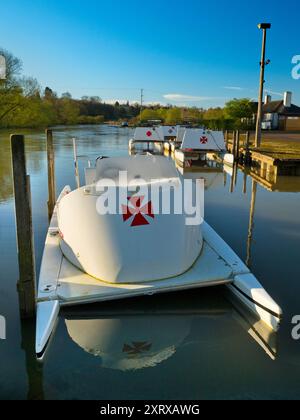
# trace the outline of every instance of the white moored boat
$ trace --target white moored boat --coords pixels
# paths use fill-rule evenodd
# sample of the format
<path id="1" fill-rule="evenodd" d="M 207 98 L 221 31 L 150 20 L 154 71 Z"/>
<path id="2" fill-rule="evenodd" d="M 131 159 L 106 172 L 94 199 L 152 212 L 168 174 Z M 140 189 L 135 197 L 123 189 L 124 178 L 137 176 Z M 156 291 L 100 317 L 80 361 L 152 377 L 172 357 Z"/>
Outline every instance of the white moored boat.
<path id="1" fill-rule="evenodd" d="M 170 187 L 171 199 L 182 186 L 182 180 L 172 162 L 161 156 L 137 156 L 130 157 L 97 159 L 95 167 L 86 169 L 86 185 L 73 191 L 69 187 L 65 187 L 58 200 L 47 235 L 41 268 L 38 292 L 36 338 L 36 349 L 37 357 L 42 360 L 56 323 L 60 307 L 121 299 L 130 297 L 226 284 L 238 297 L 272 329 L 277 330 L 280 322 L 281 310 L 238 257 L 222 239 L 206 223 L 194 225 L 186 223 L 186 215 L 177 213 L 172 205 L 170 214 L 161 214 L 152 196 L 147 199 L 141 189 L 155 187 L 160 197 L 166 187 Z M 105 213 L 100 203 L 104 203 L 108 192 L 116 193 L 116 212 Z M 119 177 L 127 171 L 127 177 Z"/>
<path id="2" fill-rule="evenodd" d="M 176 138 L 172 141 L 170 141 L 170 149 L 172 153 L 175 153 L 175 150 L 179 149 L 181 147 L 183 140 L 185 132 L 187 129 L 187 128 L 179 126 L 177 128 L 177 134 Z"/>
<path id="3" fill-rule="evenodd" d="M 177 137 L 178 127 L 176 126 L 172 126 L 162 125 L 157 128 L 161 131 L 161 136 L 164 140 L 163 149 L 168 152 L 171 150 L 171 142 L 173 142 Z M 159 144 L 156 146 L 159 148 L 162 146 Z"/>
<path id="4" fill-rule="evenodd" d="M 180 149 L 175 150 L 175 158 L 177 162 L 184 166 L 190 166 L 197 161 L 200 163 L 205 161 L 208 159 L 214 159 L 215 155 L 223 161 L 231 161 L 231 155 L 227 154 L 224 135 L 222 131 L 214 131 L 202 129 L 186 129 L 183 134 L 183 140 Z"/>
<path id="5" fill-rule="evenodd" d="M 135 129 L 134 136 L 129 142 L 129 151 L 132 152 L 138 147 L 142 146 L 146 146 L 148 151 L 152 151 L 155 147 L 159 146 L 162 151 L 164 143 L 165 142 L 164 135 L 163 131 L 160 126 L 154 126 L 152 127 L 138 127 Z"/>
<path id="6" fill-rule="evenodd" d="M 145 127 L 137 127 L 135 131 L 133 139 L 129 143 L 129 150 L 132 151 L 137 147 L 135 146 L 146 144 L 149 150 L 151 145 L 153 150 L 154 148 L 160 152 L 162 152 L 165 147 L 168 151 L 170 147 L 170 141 L 176 139 L 177 133 L 177 127 L 173 126 L 161 126 Z"/>
<path id="7" fill-rule="evenodd" d="M 178 127 L 176 126 L 169 126 L 163 125 L 159 127 L 160 131 L 161 129 L 162 135 L 165 141 L 173 140 L 177 137 L 177 133 Z"/>

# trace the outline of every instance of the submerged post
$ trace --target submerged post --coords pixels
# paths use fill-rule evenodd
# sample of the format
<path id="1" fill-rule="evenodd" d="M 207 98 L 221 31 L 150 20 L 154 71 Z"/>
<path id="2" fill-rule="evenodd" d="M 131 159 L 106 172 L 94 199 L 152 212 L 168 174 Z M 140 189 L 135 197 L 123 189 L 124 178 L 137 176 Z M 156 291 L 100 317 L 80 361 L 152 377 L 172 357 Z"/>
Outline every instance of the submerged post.
<path id="1" fill-rule="evenodd" d="M 56 197 L 55 174 L 55 162 L 54 153 L 53 138 L 53 134 L 52 130 L 48 129 L 46 130 L 47 144 L 47 152 L 48 174 L 48 210 L 49 220 L 50 220 L 53 214 L 54 209 L 56 202 Z"/>
<path id="2" fill-rule="evenodd" d="M 12 162 L 16 220 L 19 272 L 18 290 L 19 294 L 20 310 L 22 318 L 29 318 L 35 316 L 36 300 L 36 278 L 33 234 L 32 221 L 31 196 L 30 185 L 30 178 L 26 172 L 26 165 L 24 139 L 24 135 L 12 135 L 11 140 Z"/>

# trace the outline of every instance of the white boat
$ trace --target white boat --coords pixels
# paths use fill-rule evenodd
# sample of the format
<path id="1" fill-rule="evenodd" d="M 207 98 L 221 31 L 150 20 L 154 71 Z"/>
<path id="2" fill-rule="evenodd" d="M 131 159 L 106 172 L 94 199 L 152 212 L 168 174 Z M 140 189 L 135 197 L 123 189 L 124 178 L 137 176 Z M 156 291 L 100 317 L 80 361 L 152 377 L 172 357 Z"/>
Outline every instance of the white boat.
<path id="1" fill-rule="evenodd" d="M 160 139 L 161 137 L 164 141 L 163 143 L 159 142 L 155 142 L 155 147 L 159 152 L 163 152 L 165 150 L 169 152 L 170 150 L 171 141 L 175 140 L 177 136 L 178 127 L 176 126 L 170 126 L 162 125 L 157 128 L 157 129 L 160 134 Z"/>
<path id="2" fill-rule="evenodd" d="M 185 133 L 185 130 L 186 132 L 187 128 L 181 126 L 177 126 L 177 135 L 175 139 L 171 141 L 170 142 L 170 149 L 172 153 L 176 153 L 174 152 L 181 147 Z"/>
<path id="3" fill-rule="evenodd" d="M 141 193 L 136 192 L 142 187 L 161 187 L 159 195 L 167 185 L 174 192 L 182 187 L 182 180 L 172 162 L 161 156 L 137 155 L 133 157 L 97 159 L 95 167 L 86 169 L 86 181 L 84 186 L 73 191 L 69 187 L 65 187 L 57 201 L 47 236 L 42 262 L 38 289 L 36 339 L 36 352 L 38 359 L 43 360 L 48 343 L 55 328 L 57 318 L 61 307 L 93 303 L 188 289 L 221 285 L 225 285 L 272 329 L 278 330 L 282 312 L 280 308 L 267 293 L 255 277 L 232 250 L 207 223 L 196 225 L 187 225 L 185 214 L 178 214 L 174 211 L 169 214 L 162 214 L 152 207 L 151 201 L 145 202 Z M 120 193 L 125 191 L 124 202 L 120 203 L 123 213 L 99 215 L 99 200 L 104 200 L 104 192 L 99 190 L 98 181 L 102 181 L 102 187 L 113 188 Z M 119 178 L 119 174 L 127 170 L 127 179 Z M 128 194 L 128 186 L 136 191 Z"/>
<path id="4" fill-rule="evenodd" d="M 177 135 L 177 127 L 173 126 L 165 126 L 159 125 L 161 126 L 145 127 L 137 127 L 135 131 L 133 139 L 130 140 L 129 145 L 129 150 L 132 151 L 137 146 L 145 144 L 147 145 L 148 149 L 150 149 L 150 145 L 161 153 L 165 148 L 169 147 L 169 142 L 175 139 Z"/>
<path id="5" fill-rule="evenodd" d="M 164 140 L 167 141 L 171 140 L 176 139 L 177 136 L 178 126 L 161 125 L 159 128 L 161 130 Z"/>
<path id="6" fill-rule="evenodd" d="M 181 147 L 175 150 L 175 160 L 184 166 L 190 166 L 197 161 L 206 161 L 207 159 L 225 161 L 228 163 L 232 162 L 233 156 L 227 153 L 226 152 L 225 138 L 223 132 L 219 131 L 214 131 L 202 129 L 186 129 L 184 132 Z"/>
<path id="7" fill-rule="evenodd" d="M 163 132 L 160 127 L 161 126 L 156 126 L 152 127 L 138 127 L 135 129 L 134 136 L 129 142 L 129 151 L 132 151 L 136 148 L 142 146 L 147 146 L 147 150 L 153 149 L 156 144 L 160 144 L 162 147 L 165 141 L 164 137 Z"/>
<path id="8" fill-rule="evenodd" d="M 170 152 L 172 142 L 176 140 L 179 126 L 172 126 L 162 125 L 158 128 L 161 132 L 161 136 L 164 140 L 163 149 L 168 152 Z M 157 146 L 160 150 L 161 148 L 161 144 L 157 144 Z"/>

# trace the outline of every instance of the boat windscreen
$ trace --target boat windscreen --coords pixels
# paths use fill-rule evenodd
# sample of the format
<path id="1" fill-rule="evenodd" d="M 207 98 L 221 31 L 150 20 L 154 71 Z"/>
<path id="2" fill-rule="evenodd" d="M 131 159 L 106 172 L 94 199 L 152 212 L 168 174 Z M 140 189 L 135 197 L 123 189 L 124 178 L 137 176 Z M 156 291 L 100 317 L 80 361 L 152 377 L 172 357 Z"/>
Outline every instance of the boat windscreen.
<path id="1" fill-rule="evenodd" d="M 155 180 L 178 179 L 179 175 L 174 165 L 162 156 L 153 156 L 135 155 L 137 156 L 110 158 L 96 161 L 96 179 L 97 181 L 105 179 L 113 180 L 120 186 L 120 174 L 123 172 L 127 172 L 127 176 L 128 182 L 142 180 L 146 181 L 147 183 Z"/>

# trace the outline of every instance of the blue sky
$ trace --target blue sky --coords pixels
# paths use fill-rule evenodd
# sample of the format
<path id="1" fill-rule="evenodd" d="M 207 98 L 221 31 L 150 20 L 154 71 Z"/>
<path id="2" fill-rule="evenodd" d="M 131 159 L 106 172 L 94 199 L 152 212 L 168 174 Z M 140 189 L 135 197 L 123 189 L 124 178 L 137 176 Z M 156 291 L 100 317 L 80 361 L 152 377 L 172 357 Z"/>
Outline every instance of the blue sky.
<path id="1" fill-rule="evenodd" d="M 139 100 L 139 88 L 145 88 L 145 101 L 209 107 L 222 105 L 232 97 L 257 98 L 261 41 L 261 33 L 257 28 L 257 22 L 272 21 L 272 28 L 268 35 L 267 57 L 272 61 L 266 72 L 266 88 L 275 93 L 272 98 L 280 99 L 280 93 L 290 89 L 293 93 L 293 102 L 300 105 L 300 80 L 295 80 L 291 77 L 292 57 L 300 54 L 299 20 L 300 16 L 300 2 L 295 0 L 285 3 L 279 0 L 251 1 L 207 1 L 187 0 L 183 1 L 159 0 L 98 1 L 94 0 L 53 0 L 48 2 L 39 0 L 12 0 L 1 4 L 0 45 L 22 59 L 25 74 L 37 78 L 43 87 L 49 86 L 60 94 L 68 90 L 75 97 L 86 95 L 97 95 L 106 100 Z"/>

